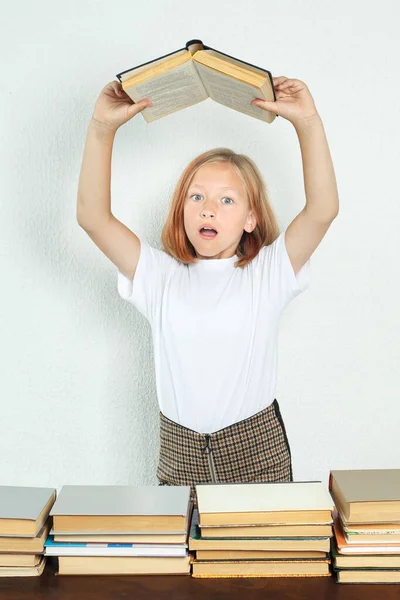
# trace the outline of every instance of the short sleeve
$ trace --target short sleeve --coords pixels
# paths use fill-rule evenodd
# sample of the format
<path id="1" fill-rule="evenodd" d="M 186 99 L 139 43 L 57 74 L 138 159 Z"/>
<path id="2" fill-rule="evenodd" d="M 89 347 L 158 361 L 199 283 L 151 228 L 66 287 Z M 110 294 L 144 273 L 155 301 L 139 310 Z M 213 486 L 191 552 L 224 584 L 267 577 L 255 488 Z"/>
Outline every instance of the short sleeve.
<path id="1" fill-rule="evenodd" d="M 134 305 L 142 315 L 152 322 L 157 309 L 161 306 L 162 297 L 166 282 L 171 271 L 179 263 L 175 259 L 168 254 L 151 246 L 145 241 L 140 238 L 140 254 L 133 280 L 129 279 L 127 276 L 118 270 L 117 275 L 117 289 L 121 298 Z"/>
<path id="2" fill-rule="evenodd" d="M 285 240 L 285 231 L 283 231 L 273 243 L 262 248 L 264 255 L 264 263 L 263 268 L 267 283 L 269 296 L 272 302 L 278 309 L 283 310 L 290 301 L 308 288 L 310 279 L 310 260 L 309 258 L 297 274 L 295 274 L 287 251 Z"/>

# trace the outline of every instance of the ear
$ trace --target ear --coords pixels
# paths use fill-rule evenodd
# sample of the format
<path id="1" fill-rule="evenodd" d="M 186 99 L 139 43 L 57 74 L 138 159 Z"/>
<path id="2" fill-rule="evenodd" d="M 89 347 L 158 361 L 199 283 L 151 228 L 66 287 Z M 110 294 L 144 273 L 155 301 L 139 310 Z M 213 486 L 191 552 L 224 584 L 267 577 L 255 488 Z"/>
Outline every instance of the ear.
<path id="1" fill-rule="evenodd" d="M 248 217 L 247 217 L 245 226 L 244 228 L 246 232 L 251 233 L 255 228 L 257 224 L 256 221 L 255 216 L 252 214 L 254 213 L 249 213 Z"/>

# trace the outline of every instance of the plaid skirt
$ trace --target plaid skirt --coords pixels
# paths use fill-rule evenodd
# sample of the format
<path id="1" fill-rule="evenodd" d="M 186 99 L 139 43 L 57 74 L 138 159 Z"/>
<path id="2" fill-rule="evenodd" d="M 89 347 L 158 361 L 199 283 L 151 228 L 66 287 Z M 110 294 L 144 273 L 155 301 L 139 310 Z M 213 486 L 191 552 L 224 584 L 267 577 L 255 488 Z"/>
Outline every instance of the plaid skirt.
<path id="1" fill-rule="evenodd" d="M 276 482 L 293 481 L 290 447 L 277 399 L 271 405 L 250 417 L 210 434 L 202 434 L 171 421 L 160 412 L 160 451 L 157 475 L 160 485 L 168 485 L 191 486 L 191 499 L 197 508 L 197 498 L 195 485 L 199 483 L 268 482 Z"/>

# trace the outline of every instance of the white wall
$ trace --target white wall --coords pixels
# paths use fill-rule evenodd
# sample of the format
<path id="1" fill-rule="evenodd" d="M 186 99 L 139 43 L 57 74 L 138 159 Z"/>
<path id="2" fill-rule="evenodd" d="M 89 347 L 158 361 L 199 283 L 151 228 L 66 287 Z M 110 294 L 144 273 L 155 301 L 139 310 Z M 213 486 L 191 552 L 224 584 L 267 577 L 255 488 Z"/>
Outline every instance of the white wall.
<path id="1" fill-rule="evenodd" d="M 1 26 L 1 178 L 0 263 L 2 282 L 0 318 L 1 350 L 0 483 L 9 485 L 118 484 L 156 484 L 158 417 L 150 327 L 140 313 L 116 294 L 116 269 L 99 251 L 75 220 L 76 193 L 87 125 L 102 87 L 121 71 L 184 46 L 187 40 L 198 37 L 210 46 L 271 70 L 273 75 L 299 78 L 308 84 L 326 128 L 336 173 L 341 203 L 340 214 L 312 258 L 311 288 L 288 305 L 281 322 L 277 395 L 291 442 L 295 480 L 320 479 L 326 481 L 331 468 L 400 468 L 399 431 L 399 232 L 400 215 L 399 170 L 400 113 L 398 68 L 400 7 L 393 1 L 368 2 L 270 1 L 200 3 L 170 2 L 52 2 L 9 2 Z M 204 150 L 225 145 L 254 158 L 265 178 L 282 229 L 301 211 L 305 201 L 300 149 L 294 127 L 282 118 L 268 125 L 207 100 L 148 125 L 140 114 L 117 132 L 113 154 L 112 205 L 115 216 L 153 245 L 161 249 L 160 234 L 174 184 L 189 161 Z"/>

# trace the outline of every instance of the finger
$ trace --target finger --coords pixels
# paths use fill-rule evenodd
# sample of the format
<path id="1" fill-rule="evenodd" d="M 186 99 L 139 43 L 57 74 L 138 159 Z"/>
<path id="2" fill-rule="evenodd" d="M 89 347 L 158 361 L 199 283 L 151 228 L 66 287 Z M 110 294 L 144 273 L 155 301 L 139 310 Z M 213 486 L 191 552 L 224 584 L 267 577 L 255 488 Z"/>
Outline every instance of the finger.
<path id="1" fill-rule="evenodd" d="M 275 114 L 279 116 L 278 113 L 277 103 L 276 102 L 264 101 L 266 100 L 256 98 L 256 99 L 252 100 L 251 104 L 259 107 L 274 113 Z"/>
<path id="2" fill-rule="evenodd" d="M 146 108 L 153 105 L 149 99 L 143 99 L 138 102 L 131 105 L 128 109 L 130 116 L 133 116 L 140 112 Z"/>
<path id="3" fill-rule="evenodd" d="M 281 76 L 277 77 L 273 77 L 274 86 L 279 85 L 280 85 L 285 82 L 288 78 L 284 76 Z"/>
<path id="4" fill-rule="evenodd" d="M 116 95 L 122 95 L 120 94 L 121 90 L 121 85 L 120 83 L 116 81 L 112 81 L 111 83 L 110 81 L 109 87 L 113 90 Z"/>
<path id="5" fill-rule="evenodd" d="M 287 79 L 280 87 L 281 91 L 282 89 L 286 89 L 290 87 L 297 87 L 301 83 L 299 80 L 295 79 Z"/>

